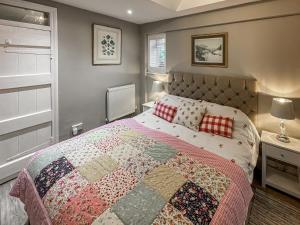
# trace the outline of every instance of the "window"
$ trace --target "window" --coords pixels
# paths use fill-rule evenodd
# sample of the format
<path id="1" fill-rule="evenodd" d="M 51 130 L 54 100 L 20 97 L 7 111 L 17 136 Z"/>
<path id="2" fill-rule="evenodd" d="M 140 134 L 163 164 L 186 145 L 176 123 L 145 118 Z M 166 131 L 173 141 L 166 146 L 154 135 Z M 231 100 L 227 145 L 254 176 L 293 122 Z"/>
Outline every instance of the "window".
<path id="1" fill-rule="evenodd" d="M 36 10 L 27 9 L 9 5 L 3 4 L 0 3 L 0 19 L 7 20 L 15 21 L 19 22 L 35 24 L 40 25 L 49 26 L 50 21 L 49 20 L 49 13 L 45 12 L 35 11 Z"/>
<path id="2" fill-rule="evenodd" d="M 156 35 L 152 35 L 148 36 L 148 72 L 153 73 L 165 73 L 166 71 L 166 38 L 165 34 L 158 34 Z"/>

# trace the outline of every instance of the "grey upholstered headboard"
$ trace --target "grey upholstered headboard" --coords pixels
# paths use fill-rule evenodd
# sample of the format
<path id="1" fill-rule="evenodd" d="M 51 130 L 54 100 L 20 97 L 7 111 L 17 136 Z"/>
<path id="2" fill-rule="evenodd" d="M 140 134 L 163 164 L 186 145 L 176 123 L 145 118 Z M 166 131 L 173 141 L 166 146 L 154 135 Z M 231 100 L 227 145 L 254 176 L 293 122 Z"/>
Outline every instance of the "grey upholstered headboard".
<path id="1" fill-rule="evenodd" d="M 234 107 L 239 109 L 249 116 L 252 120 L 254 122 L 257 111 L 258 105 L 258 99 L 256 89 L 256 80 L 250 77 L 238 77 L 218 76 L 208 75 L 194 74 L 179 72 L 170 72 L 168 82 L 168 93 L 174 95 L 196 99 L 200 99 L 219 104 Z"/>

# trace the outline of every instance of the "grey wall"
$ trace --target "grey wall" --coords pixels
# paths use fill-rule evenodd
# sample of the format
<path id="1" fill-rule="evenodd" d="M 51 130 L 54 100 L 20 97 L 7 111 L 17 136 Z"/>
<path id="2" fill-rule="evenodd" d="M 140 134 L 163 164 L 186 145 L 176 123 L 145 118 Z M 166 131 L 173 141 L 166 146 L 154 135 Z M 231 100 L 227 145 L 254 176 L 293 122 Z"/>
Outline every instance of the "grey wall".
<path id="1" fill-rule="evenodd" d="M 89 130 L 105 123 L 105 94 L 108 87 L 131 83 L 135 83 L 137 92 L 136 97 L 139 105 L 140 87 L 139 82 L 140 68 L 139 29 L 138 25 L 130 23 L 106 16 L 45 0 L 30 0 L 33 2 L 56 7 L 58 11 L 58 63 L 59 97 L 59 123 L 60 139 L 65 139 L 71 137 L 71 125 L 83 121 L 85 130 Z M 92 23 L 122 28 L 122 64 L 110 66 L 92 66 Z"/>
<path id="2" fill-rule="evenodd" d="M 147 34 L 163 32 L 167 33 L 166 37 L 167 41 L 167 71 L 179 71 L 206 74 L 225 75 L 238 76 L 243 75 L 255 77 L 258 81 L 259 101 L 258 128 L 273 131 L 279 131 L 278 126 L 279 120 L 271 116 L 269 113 L 272 97 L 277 96 L 291 98 L 295 101 L 295 105 L 297 116 L 296 120 L 287 122 L 289 134 L 300 138 L 300 28 L 300 2 L 297 0 L 277 0 L 275 1 L 267 1 L 261 4 L 251 4 L 236 8 L 233 8 L 195 15 L 143 25 L 141 29 L 142 40 L 141 43 L 142 54 L 145 54 L 144 46 Z M 219 32 L 228 32 L 229 38 L 229 57 L 229 68 L 221 68 L 199 67 L 191 66 L 191 35 L 202 34 L 216 33 Z M 143 75 L 141 77 L 146 100 L 151 94 L 151 79 Z M 146 59 L 141 63 L 144 70 L 146 66 Z"/>

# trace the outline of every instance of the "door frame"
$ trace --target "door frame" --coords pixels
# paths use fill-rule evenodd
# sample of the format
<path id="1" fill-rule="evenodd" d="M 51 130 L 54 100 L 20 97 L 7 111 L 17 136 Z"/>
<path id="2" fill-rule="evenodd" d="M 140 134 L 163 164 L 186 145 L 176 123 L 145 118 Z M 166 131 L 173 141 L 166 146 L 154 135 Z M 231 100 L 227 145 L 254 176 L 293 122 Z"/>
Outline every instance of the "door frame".
<path id="1" fill-rule="evenodd" d="M 51 69 L 52 81 L 51 85 L 52 115 L 52 126 L 53 144 L 59 142 L 59 116 L 58 93 L 58 43 L 57 20 L 57 9 L 52 7 L 30 2 L 21 0 L 0 0 L 0 3 L 8 5 L 30 9 L 39 11 L 48 12 L 50 16 L 50 26 L 46 26 L 26 23 L 13 21 L 4 20 L 0 19 L 0 25 L 8 25 L 18 27 L 25 27 L 34 29 L 45 30 L 49 30 L 51 34 Z"/>

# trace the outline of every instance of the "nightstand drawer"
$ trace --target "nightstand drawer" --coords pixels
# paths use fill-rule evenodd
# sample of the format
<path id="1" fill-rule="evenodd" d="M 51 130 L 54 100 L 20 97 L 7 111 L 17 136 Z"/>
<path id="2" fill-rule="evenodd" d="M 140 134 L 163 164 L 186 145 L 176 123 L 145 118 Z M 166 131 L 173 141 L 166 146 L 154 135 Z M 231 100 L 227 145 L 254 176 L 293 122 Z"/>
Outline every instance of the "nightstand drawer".
<path id="1" fill-rule="evenodd" d="M 295 165 L 299 165 L 300 163 L 300 155 L 296 153 L 286 150 L 270 145 L 266 144 L 264 144 L 267 152 L 267 156 L 290 163 Z"/>

